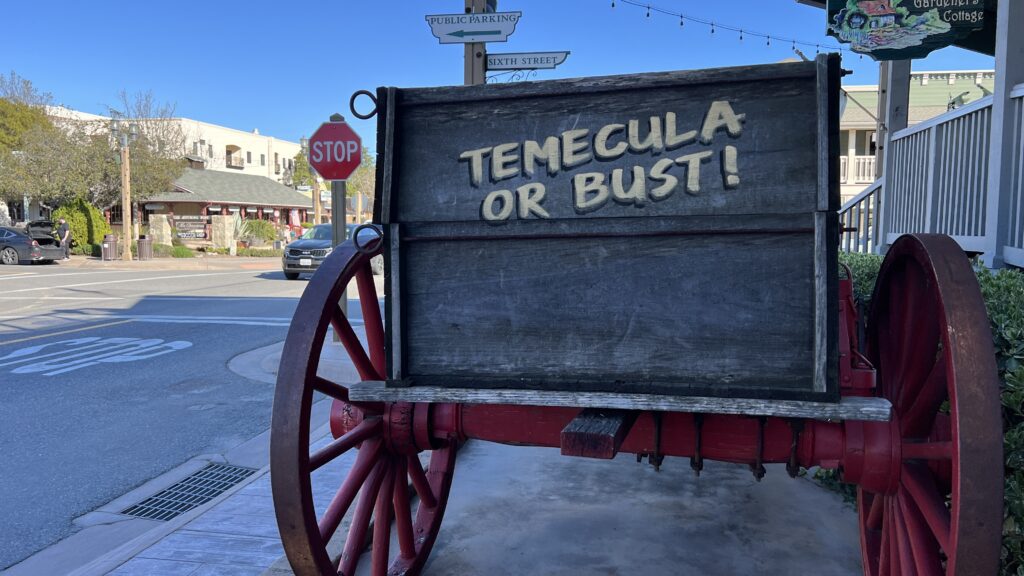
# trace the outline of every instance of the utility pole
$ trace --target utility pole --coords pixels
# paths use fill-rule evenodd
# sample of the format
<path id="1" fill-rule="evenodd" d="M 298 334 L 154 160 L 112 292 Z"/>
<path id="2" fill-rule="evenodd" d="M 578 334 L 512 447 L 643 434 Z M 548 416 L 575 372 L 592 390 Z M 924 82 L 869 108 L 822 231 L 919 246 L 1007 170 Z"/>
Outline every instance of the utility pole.
<path id="1" fill-rule="evenodd" d="M 313 182 L 312 196 L 314 212 L 314 224 L 320 224 L 322 221 L 322 206 L 320 198 L 319 176 L 311 169 L 311 173 Z"/>
<path id="2" fill-rule="evenodd" d="M 486 83 L 486 43 L 466 43 L 464 47 L 464 85 L 478 85 Z M 496 11 L 497 0 L 465 0 L 465 13 L 483 13 Z"/>
<path id="3" fill-rule="evenodd" d="M 138 134 L 136 125 L 132 122 L 126 125 L 123 121 L 115 120 L 111 126 L 112 134 L 120 146 L 121 173 L 122 187 L 122 234 L 123 240 L 122 259 L 126 261 L 132 261 L 131 245 L 134 235 L 132 225 L 132 210 L 130 181 L 131 177 L 130 162 L 130 142 L 134 140 Z"/>

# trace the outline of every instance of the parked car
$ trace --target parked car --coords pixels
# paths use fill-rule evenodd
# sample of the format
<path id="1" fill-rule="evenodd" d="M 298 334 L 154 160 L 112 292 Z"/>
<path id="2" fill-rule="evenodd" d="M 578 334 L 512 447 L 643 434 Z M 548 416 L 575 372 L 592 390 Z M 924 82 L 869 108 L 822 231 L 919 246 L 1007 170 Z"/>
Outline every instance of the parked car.
<path id="1" fill-rule="evenodd" d="M 16 264 L 22 261 L 35 262 L 50 262 L 63 258 L 64 252 L 59 241 L 53 235 L 53 226 L 51 221 L 34 221 L 26 224 L 25 229 L 10 227 L 0 227 L 0 263 L 7 265 Z"/>
<path id="2" fill-rule="evenodd" d="M 326 257 L 330 254 L 333 249 L 331 224 L 319 224 L 310 228 L 298 239 L 286 246 L 282 258 L 282 269 L 286 278 L 290 280 L 297 279 L 300 274 L 315 272 Z M 374 274 L 379 275 L 383 273 L 383 261 L 381 255 L 371 259 L 371 269 Z M 346 224 L 346 240 L 351 239 L 351 235 L 359 225 L 353 224 Z"/>

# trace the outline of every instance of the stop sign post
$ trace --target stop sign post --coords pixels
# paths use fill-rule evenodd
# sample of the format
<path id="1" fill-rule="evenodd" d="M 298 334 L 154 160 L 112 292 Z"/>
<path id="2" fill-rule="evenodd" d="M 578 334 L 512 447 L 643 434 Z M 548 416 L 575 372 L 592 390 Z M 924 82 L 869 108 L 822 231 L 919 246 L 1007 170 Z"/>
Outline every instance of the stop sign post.
<path id="1" fill-rule="evenodd" d="M 308 158 L 310 166 L 323 178 L 331 181 L 332 213 L 332 239 L 335 246 L 341 244 L 345 239 L 346 208 L 345 203 L 346 188 L 345 181 L 358 167 L 361 163 L 362 146 L 360 137 L 354 132 L 340 114 L 331 115 L 330 121 L 322 124 L 310 137 L 308 149 Z"/>

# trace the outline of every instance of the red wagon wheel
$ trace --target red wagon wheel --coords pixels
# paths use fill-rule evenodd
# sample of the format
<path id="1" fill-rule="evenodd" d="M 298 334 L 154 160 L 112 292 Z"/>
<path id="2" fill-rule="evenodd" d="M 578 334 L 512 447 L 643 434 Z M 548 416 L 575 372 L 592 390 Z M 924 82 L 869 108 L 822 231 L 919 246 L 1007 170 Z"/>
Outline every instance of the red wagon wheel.
<path id="1" fill-rule="evenodd" d="M 943 235 L 904 236 L 891 246 L 878 276 L 868 328 L 868 355 L 877 368 L 880 393 L 893 403 L 893 420 L 888 425 L 892 439 L 889 488 L 874 493 L 858 488 L 858 504 L 864 572 L 871 575 L 995 574 L 998 567 L 1002 513 L 1002 440 L 999 389 L 989 324 L 976 278 L 959 245 Z"/>
<path id="2" fill-rule="evenodd" d="M 380 252 L 380 241 L 373 251 L 359 251 L 348 241 L 327 258 L 308 285 L 298 305 L 283 350 L 274 403 L 271 445 L 271 478 L 276 514 L 284 548 L 296 575 L 354 574 L 360 559 L 369 554 L 373 576 L 419 573 L 436 539 L 449 494 L 456 455 L 455 441 L 439 445 L 435 439 L 411 438 L 397 431 L 416 414 L 430 414 L 431 406 L 393 403 L 350 404 L 346 387 L 316 375 L 328 327 L 334 328 L 363 380 L 380 380 L 384 371 L 384 333 L 369 260 Z M 321 517 L 317 517 L 310 477 L 315 470 L 357 447 L 357 458 Z M 335 440 L 311 454 L 309 440 L 311 411 L 315 391 L 333 398 L 332 424 Z M 368 345 L 364 348 L 338 305 L 343 289 L 352 278 L 356 278 Z M 354 507 L 341 556 L 332 558 L 327 547 L 353 503 Z M 417 454 L 424 443 L 433 443 L 426 470 Z"/>

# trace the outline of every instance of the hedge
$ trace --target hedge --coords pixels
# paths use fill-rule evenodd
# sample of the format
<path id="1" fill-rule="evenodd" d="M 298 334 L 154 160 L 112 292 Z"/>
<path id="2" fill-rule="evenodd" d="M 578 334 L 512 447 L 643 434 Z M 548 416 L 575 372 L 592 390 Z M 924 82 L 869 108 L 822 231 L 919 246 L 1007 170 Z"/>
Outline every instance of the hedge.
<path id="1" fill-rule="evenodd" d="M 996 361 L 1000 380 L 1004 439 L 1004 515 L 1001 560 L 1001 575 L 1024 575 L 1024 274 L 1017 270 L 1005 269 L 994 272 L 982 267 L 976 267 L 976 273 L 987 310 L 993 337 Z M 853 273 L 855 296 L 868 307 L 882 260 L 881 256 L 846 253 L 842 253 L 839 260 L 850 267 Z M 825 483 L 849 493 L 850 486 L 839 487 L 834 471 L 819 471 L 818 477 Z"/>
<path id="2" fill-rule="evenodd" d="M 100 210 L 82 199 L 76 199 L 54 210 L 51 216 L 52 221 L 56 224 L 63 217 L 68 223 L 74 243 L 80 246 L 91 244 L 101 245 L 104 235 L 111 233 L 111 229 Z M 82 251 L 72 252 L 77 254 L 84 253 L 91 253 L 91 247 L 89 252 Z"/>

